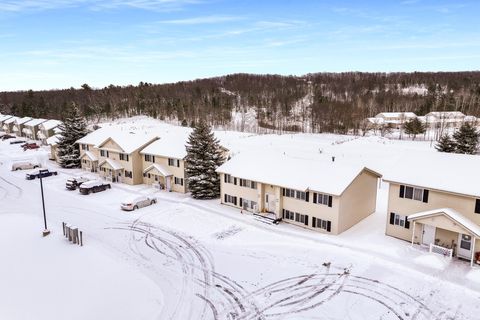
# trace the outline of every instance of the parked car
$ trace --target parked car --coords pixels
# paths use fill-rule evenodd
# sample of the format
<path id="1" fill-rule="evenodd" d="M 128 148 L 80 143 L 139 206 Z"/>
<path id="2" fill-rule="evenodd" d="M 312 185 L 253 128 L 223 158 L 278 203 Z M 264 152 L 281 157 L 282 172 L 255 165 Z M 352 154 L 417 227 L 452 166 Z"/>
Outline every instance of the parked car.
<path id="1" fill-rule="evenodd" d="M 35 169 L 40 167 L 41 166 L 37 163 L 25 161 L 23 162 L 17 162 L 13 164 L 12 165 L 12 171 L 24 170 Z"/>
<path id="2" fill-rule="evenodd" d="M 81 185 L 86 182 L 92 180 L 84 177 L 78 177 L 76 178 L 71 178 L 67 179 L 66 184 L 66 189 L 71 190 L 75 190 Z"/>
<path id="3" fill-rule="evenodd" d="M 42 177 L 42 178 L 47 177 L 59 174 L 55 171 L 51 171 L 48 169 L 43 169 L 39 170 L 36 170 L 30 173 L 27 173 L 26 175 L 26 179 L 29 180 L 34 180 L 34 179 Z"/>
<path id="4" fill-rule="evenodd" d="M 35 143 L 29 143 L 22 145 L 23 146 L 23 150 L 25 151 L 31 149 L 38 149 L 39 147 L 39 145 Z"/>
<path id="5" fill-rule="evenodd" d="M 158 200 L 154 197 L 148 196 L 135 196 L 125 199 L 125 201 L 121 203 L 121 209 L 127 211 L 131 211 L 144 207 L 155 204 Z"/>
<path id="6" fill-rule="evenodd" d="M 111 185 L 101 180 L 91 180 L 93 181 L 88 181 L 81 184 L 78 188 L 80 193 L 86 195 L 92 193 L 100 192 L 111 188 Z"/>
<path id="7" fill-rule="evenodd" d="M 21 139 L 17 139 L 9 142 L 11 143 L 9 144 L 21 144 L 26 142 L 26 141 Z"/>
<path id="8" fill-rule="evenodd" d="M 5 140 L 15 138 L 15 136 L 8 134 L 6 134 L 2 136 L 2 140 Z"/>

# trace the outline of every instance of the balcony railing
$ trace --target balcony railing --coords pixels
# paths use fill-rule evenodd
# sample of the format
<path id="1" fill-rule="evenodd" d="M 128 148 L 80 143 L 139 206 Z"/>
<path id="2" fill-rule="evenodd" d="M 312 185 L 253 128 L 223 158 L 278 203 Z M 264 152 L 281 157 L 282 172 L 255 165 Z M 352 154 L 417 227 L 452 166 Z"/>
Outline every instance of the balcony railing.
<path id="1" fill-rule="evenodd" d="M 429 252 L 439 254 L 449 258 L 452 258 L 453 254 L 453 249 L 451 249 L 436 245 L 432 243 L 431 243 L 429 248 Z"/>

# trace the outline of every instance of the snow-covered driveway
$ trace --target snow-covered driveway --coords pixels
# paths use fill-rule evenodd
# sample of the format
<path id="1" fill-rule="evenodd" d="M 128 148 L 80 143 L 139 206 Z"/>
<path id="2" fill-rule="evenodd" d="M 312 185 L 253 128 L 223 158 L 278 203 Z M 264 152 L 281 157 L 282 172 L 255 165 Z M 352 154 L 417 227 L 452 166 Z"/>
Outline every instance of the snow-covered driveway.
<path id="1" fill-rule="evenodd" d="M 160 193 L 158 204 L 129 213 L 119 210 L 119 202 L 130 193 L 153 193 L 151 189 L 141 186 L 114 185 L 111 190 L 86 196 L 64 189 L 66 177 L 81 174 L 78 170 L 60 170 L 59 176 L 44 179 L 48 221 L 53 234 L 45 239 L 39 237 L 42 227 L 39 182 L 24 180 L 24 172 L 9 172 L 12 159 L 36 158 L 54 169 L 58 169 L 46 160 L 44 151 L 18 152 L 18 148 L 0 141 L 0 222 L 2 233 L 0 249 L 13 248 L 16 242 L 28 243 L 32 229 L 23 227 L 24 220 L 30 217 L 39 226 L 34 239 L 53 255 L 67 255 L 71 260 L 82 256 L 86 263 L 110 269 L 118 281 L 116 288 L 107 294 L 104 287 L 111 285 L 111 280 L 98 276 L 96 284 L 103 295 L 101 304 L 97 303 L 98 296 L 81 287 L 78 299 L 67 303 L 78 311 L 70 319 L 95 319 L 92 314 L 102 314 L 102 319 L 132 319 L 132 312 L 139 307 L 138 319 L 478 319 L 480 293 L 477 286 L 466 286 L 457 280 L 462 277 L 445 270 L 441 273 L 434 269 L 420 268 L 408 261 L 410 249 L 406 243 L 385 237 L 385 242 L 393 245 L 391 251 L 406 252 L 405 259 L 400 259 L 390 252 L 381 252 L 386 246 L 381 243 L 371 243 L 370 247 L 361 242 L 368 238 L 363 228 L 338 237 L 325 236 L 285 225 L 270 226 L 211 201 L 195 201 L 183 195 Z M 16 309 L 28 305 L 35 319 L 63 319 L 56 297 L 61 296 L 61 284 L 35 289 L 43 294 L 34 296 L 20 293 L 38 286 L 38 282 L 12 281 L 8 278 L 22 279 L 21 272 L 35 272 L 35 265 L 24 265 L 16 270 L 15 265 L 23 262 L 16 257 L 14 249 L 10 249 L 4 263 L 0 264 L 0 285 L 0 305 L 0 319 L 32 319 Z M 85 245 L 82 249 L 69 244 L 61 236 L 61 224 L 63 220 L 84 230 Z M 75 269 L 74 276 L 81 280 L 89 277 L 89 268 Z M 118 301 L 125 303 L 119 310 L 128 309 L 130 313 L 111 310 Z M 56 279 L 59 268 L 52 266 L 50 278 Z M 118 297 L 129 290 L 135 291 L 125 300 Z M 34 257 L 43 265 L 49 265 L 40 254 Z M 455 272 L 469 270 L 453 266 Z M 100 253 L 109 260 L 96 259 Z M 360 243 L 350 240 L 355 235 Z M 18 222 L 13 216 L 23 217 Z M 372 228 L 381 227 L 374 222 Z"/>

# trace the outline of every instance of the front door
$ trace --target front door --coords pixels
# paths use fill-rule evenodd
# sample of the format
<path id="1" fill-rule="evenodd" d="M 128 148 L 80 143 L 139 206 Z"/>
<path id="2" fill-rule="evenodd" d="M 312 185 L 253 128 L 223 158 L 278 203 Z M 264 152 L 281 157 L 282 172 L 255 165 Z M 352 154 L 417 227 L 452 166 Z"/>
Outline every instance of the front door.
<path id="1" fill-rule="evenodd" d="M 435 244 L 435 235 L 436 227 L 424 224 L 423 226 L 423 230 L 422 243 L 425 245 L 429 246 L 431 243 Z"/>
<path id="2" fill-rule="evenodd" d="M 459 234 L 458 245 L 457 256 L 463 258 L 467 259 L 471 259 L 472 257 L 472 237 L 469 235 L 463 234 Z"/>
<path id="3" fill-rule="evenodd" d="M 275 213 L 276 201 L 275 195 L 267 193 L 265 195 L 265 207 L 267 212 Z"/>
<path id="4" fill-rule="evenodd" d="M 166 187 L 166 191 L 170 191 L 171 189 L 171 177 L 165 177 Z"/>

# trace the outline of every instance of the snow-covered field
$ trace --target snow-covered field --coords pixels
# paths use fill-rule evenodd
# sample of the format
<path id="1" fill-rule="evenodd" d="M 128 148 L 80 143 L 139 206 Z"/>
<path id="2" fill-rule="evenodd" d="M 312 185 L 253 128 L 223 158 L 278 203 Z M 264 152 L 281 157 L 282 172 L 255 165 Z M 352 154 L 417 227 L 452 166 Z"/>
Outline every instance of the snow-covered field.
<path id="1" fill-rule="evenodd" d="M 272 225 L 255 220 L 252 216 L 221 205 L 216 201 L 197 201 L 181 194 L 158 192 L 144 185 L 134 186 L 115 184 L 111 190 L 86 196 L 65 189 L 65 180 L 69 177 L 83 174 L 81 170 L 65 170 L 48 161 L 47 150 L 22 152 L 19 146 L 0 141 L 0 254 L 0 319 L 254 319 L 478 319 L 480 292 L 480 272 L 457 260 L 448 261 L 438 256 L 432 256 L 405 242 L 385 236 L 387 186 L 382 184 L 379 194 L 377 212 L 340 236 L 323 235 L 286 224 Z M 351 136 L 323 135 L 255 135 L 217 131 L 217 136 L 234 152 L 274 152 L 305 158 L 332 156 L 345 161 L 362 161 L 380 172 L 388 171 L 396 159 L 405 154 L 426 155 L 434 151 L 427 142 L 393 141 L 377 137 L 356 138 Z M 44 179 L 47 216 L 52 235 L 41 238 L 43 227 L 39 180 L 26 181 L 24 172 L 10 172 L 11 163 L 21 159 L 37 159 L 50 168 L 59 171 L 59 175 Z M 133 212 L 123 212 L 118 208 L 121 201 L 128 194 L 156 194 L 159 203 Z M 62 237 L 61 222 L 77 225 L 84 233 L 84 247 L 75 246 Z M 142 118 L 120 121 L 126 126 L 148 128 L 158 126 L 159 130 L 187 130 Z"/>

